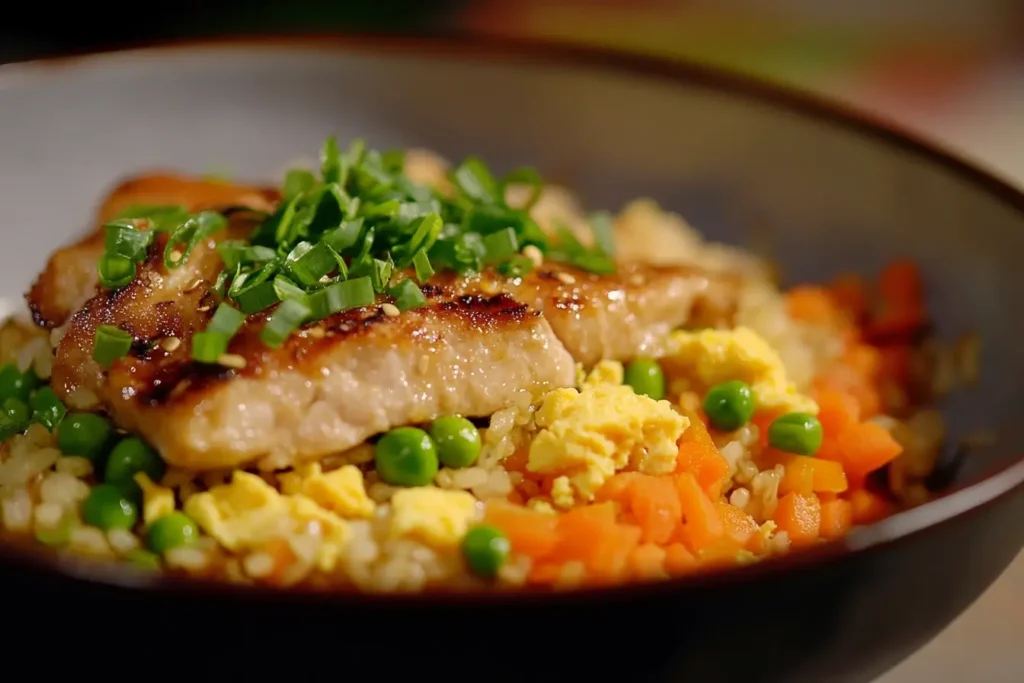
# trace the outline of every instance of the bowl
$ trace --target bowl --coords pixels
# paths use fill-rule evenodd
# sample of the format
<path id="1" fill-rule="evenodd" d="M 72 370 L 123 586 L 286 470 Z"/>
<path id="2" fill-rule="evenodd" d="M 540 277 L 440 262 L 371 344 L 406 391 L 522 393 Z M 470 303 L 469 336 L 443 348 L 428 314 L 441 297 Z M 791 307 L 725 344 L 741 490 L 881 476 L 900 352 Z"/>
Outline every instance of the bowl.
<path id="1" fill-rule="evenodd" d="M 576 48 L 489 40 L 348 38 L 232 41 L 166 46 L 0 68 L 0 197 L 7 225 L 0 257 L 0 288 L 15 304 L 51 249 L 84 229 L 101 194 L 126 174 L 158 167 L 198 173 L 217 171 L 245 179 L 273 179 L 298 155 L 313 156 L 324 136 L 364 137 L 375 146 L 424 146 L 453 157 L 477 153 L 502 170 L 527 163 L 579 190 L 589 206 L 615 209 L 632 196 L 652 196 L 716 239 L 740 243 L 769 236 L 771 253 L 795 282 L 822 279 L 844 270 L 872 271 L 894 256 L 911 256 L 923 266 L 940 337 L 975 330 L 985 339 L 978 385 L 943 402 L 951 443 L 983 430 L 993 438 L 971 450 L 936 500 L 811 551 L 732 571 L 662 583 L 562 594 L 372 596 L 272 591 L 169 579 L 8 545 L 0 546 L 0 586 L 25 643 L 54 642 L 49 667 L 127 667 L 136 653 L 148 664 L 207 679 L 284 673 L 294 678 L 370 675 L 389 681 L 436 673 L 450 680 L 809 681 L 870 681 L 928 641 L 979 596 L 1015 557 L 1024 542 L 1021 406 L 1024 362 L 1017 340 L 1024 330 L 1016 305 L 1024 296 L 1024 194 L 925 142 L 832 104 L 701 67 Z"/>

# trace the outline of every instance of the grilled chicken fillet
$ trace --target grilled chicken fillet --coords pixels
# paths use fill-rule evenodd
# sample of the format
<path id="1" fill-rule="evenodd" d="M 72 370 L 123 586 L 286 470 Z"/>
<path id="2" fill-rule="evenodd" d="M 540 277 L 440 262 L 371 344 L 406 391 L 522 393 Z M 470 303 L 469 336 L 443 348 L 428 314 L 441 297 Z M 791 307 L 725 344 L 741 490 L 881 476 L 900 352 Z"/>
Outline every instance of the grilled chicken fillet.
<path id="1" fill-rule="evenodd" d="M 58 395 L 94 395 L 121 427 L 138 432 L 156 446 L 168 463 L 198 471 L 256 463 L 273 469 L 343 451 L 395 426 L 425 422 L 445 413 L 483 418 L 512 403 L 521 391 L 536 395 L 553 388 L 575 384 L 574 360 L 589 365 L 603 358 L 627 360 L 644 353 L 667 331 L 684 324 L 713 324 L 730 316 L 737 283 L 727 276 L 706 274 L 694 268 L 623 265 L 614 275 L 600 276 L 548 263 L 525 277 L 511 280 L 490 272 L 472 278 L 440 273 L 424 289 L 429 305 L 392 317 L 378 304 L 339 313 L 307 326 L 275 351 L 257 339 L 268 314 L 252 315 L 230 344 L 231 356 L 219 364 L 201 364 L 191 361 L 191 335 L 206 327 L 217 303 L 208 291 L 222 266 L 214 240 L 250 235 L 252 218 L 236 213 L 227 230 L 196 246 L 183 266 L 168 271 L 162 263 L 163 235 L 158 238 L 134 283 L 115 291 L 97 291 L 68 321 L 56 353 L 52 382 Z M 137 340 L 131 353 L 104 372 L 91 358 L 96 327 L 107 323 L 130 330 Z M 37 311 L 52 303 L 36 286 L 29 297 Z M 95 271 L 95 260 L 81 256 L 81 267 Z M 90 245 L 80 244 L 62 251 L 70 256 Z"/>

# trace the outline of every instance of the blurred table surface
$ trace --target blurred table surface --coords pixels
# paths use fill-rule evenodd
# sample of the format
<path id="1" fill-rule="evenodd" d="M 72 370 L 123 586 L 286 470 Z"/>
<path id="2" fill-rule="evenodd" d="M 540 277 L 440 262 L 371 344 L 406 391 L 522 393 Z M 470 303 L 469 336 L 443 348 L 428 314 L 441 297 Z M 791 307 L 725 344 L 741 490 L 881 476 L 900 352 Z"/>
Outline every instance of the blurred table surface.
<path id="1" fill-rule="evenodd" d="M 956 106 L 937 111 L 876 98 L 852 85 L 833 83 L 828 89 L 831 94 L 870 109 L 933 140 L 1024 188 L 1024 68 L 1017 67 L 979 81 Z M 1023 552 L 1000 579 L 954 623 L 924 648 L 879 679 L 876 683 L 964 682 L 979 683 L 1019 683 L 1024 680 L 1024 604 L 1024 556 Z"/>

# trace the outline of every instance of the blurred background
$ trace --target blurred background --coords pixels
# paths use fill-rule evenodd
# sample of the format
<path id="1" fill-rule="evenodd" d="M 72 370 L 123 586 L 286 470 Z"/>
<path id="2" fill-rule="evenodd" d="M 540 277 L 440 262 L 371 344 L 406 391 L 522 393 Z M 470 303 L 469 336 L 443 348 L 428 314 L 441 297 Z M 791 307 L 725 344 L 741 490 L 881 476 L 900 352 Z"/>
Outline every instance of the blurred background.
<path id="1" fill-rule="evenodd" d="M 717 65 L 842 100 L 939 142 L 1024 187 L 1024 0 L 432 0 L 365 0 L 356 3 L 343 0 L 210 0 L 203 2 L 184 0 L 174 3 L 78 3 L 61 9 L 36 3 L 7 3 L 0 27 L 0 63 L 165 40 L 248 34 L 358 32 L 411 34 L 469 32 L 491 36 L 525 37 L 604 46 Z M 1005 577 L 946 633 L 878 683 L 915 683 L 922 680 L 962 681 L 1024 680 L 1019 631 L 1024 623 L 1024 555 Z"/>
<path id="2" fill-rule="evenodd" d="M 595 44 L 720 65 L 846 100 L 933 136 L 1004 174 L 1024 178 L 1024 0 L 612 0 L 378 0 L 359 2 L 340 0 L 214 0 L 202 3 L 185 1 L 174 3 L 80 3 L 56 11 L 48 6 L 22 3 L 7 7 L 0 28 L 0 62 L 157 41 L 239 34 L 351 31 L 383 33 L 437 33 L 460 31 Z"/>

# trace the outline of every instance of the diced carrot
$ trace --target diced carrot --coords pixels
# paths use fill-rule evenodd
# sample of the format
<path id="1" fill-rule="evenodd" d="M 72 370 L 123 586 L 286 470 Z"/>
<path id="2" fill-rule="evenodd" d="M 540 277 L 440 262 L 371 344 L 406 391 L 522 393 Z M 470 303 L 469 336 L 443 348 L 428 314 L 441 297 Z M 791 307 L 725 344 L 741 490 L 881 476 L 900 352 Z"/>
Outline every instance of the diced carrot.
<path id="1" fill-rule="evenodd" d="M 863 279 L 859 274 L 849 273 L 837 276 L 829 287 L 831 295 L 838 308 L 848 312 L 855 321 L 862 320 L 867 310 L 867 289 Z"/>
<path id="2" fill-rule="evenodd" d="M 764 448 L 768 445 L 768 431 L 770 426 L 775 419 L 782 415 L 784 411 L 778 410 L 762 410 L 755 413 L 750 422 L 757 427 L 759 431 L 759 441 Z"/>
<path id="3" fill-rule="evenodd" d="M 812 543 L 819 537 L 821 521 L 821 504 L 817 497 L 812 494 L 808 495 L 791 492 L 781 497 L 772 518 L 777 523 L 779 531 L 785 531 L 788 535 L 792 544 L 796 547 L 806 546 Z"/>
<path id="4" fill-rule="evenodd" d="M 686 413 L 692 422 L 680 438 L 676 469 L 677 473 L 688 472 L 694 475 L 701 487 L 714 499 L 719 498 L 729 475 L 729 464 L 716 447 L 704 422 L 696 414 Z"/>
<path id="5" fill-rule="evenodd" d="M 856 398 L 849 393 L 832 387 L 821 387 L 814 392 L 814 398 L 819 407 L 818 419 L 821 424 L 826 438 L 836 436 L 843 428 L 852 423 L 860 422 L 860 406 Z"/>
<path id="6" fill-rule="evenodd" d="M 878 376 L 881 364 L 880 353 L 877 348 L 868 344 L 858 343 L 847 349 L 840 360 L 841 363 L 857 372 L 861 377 L 872 380 Z"/>
<path id="7" fill-rule="evenodd" d="M 616 509 L 613 501 L 580 507 L 574 508 L 556 518 L 559 537 L 559 543 L 550 558 L 557 561 L 580 560 L 585 561 L 598 545 L 600 539 L 616 525 Z"/>
<path id="8" fill-rule="evenodd" d="M 881 425 L 870 421 L 848 426 L 836 438 L 836 447 L 840 455 L 843 467 L 849 477 L 855 481 L 861 481 L 871 472 L 880 468 L 898 456 L 904 450 L 897 440 Z"/>
<path id="9" fill-rule="evenodd" d="M 601 536 L 596 539 L 591 551 L 584 560 L 588 570 L 597 581 L 618 579 L 623 577 L 627 570 L 629 557 L 632 551 L 640 542 L 642 532 L 638 527 L 618 524 L 610 526 Z"/>
<path id="10" fill-rule="evenodd" d="M 498 527 L 508 536 L 513 552 L 525 555 L 535 559 L 543 558 L 553 552 L 560 540 L 557 516 L 533 511 L 527 508 L 512 505 L 503 501 L 489 501 L 486 507 L 485 518 L 488 523 Z"/>
<path id="11" fill-rule="evenodd" d="M 716 507 L 722 522 L 725 535 L 735 543 L 737 547 L 756 552 L 760 550 L 759 543 L 757 543 L 759 526 L 754 518 L 742 510 L 725 502 L 717 502 Z"/>
<path id="12" fill-rule="evenodd" d="M 662 544 L 668 542 L 681 521 L 682 509 L 677 491 L 672 479 L 666 478 L 645 476 L 634 478 L 631 482 L 627 492 L 629 507 L 642 531 L 644 541 Z"/>
<path id="13" fill-rule="evenodd" d="M 601 501 L 610 501 L 623 502 L 627 501 L 627 493 L 631 484 L 636 478 L 647 476 L 637 472 L 620 472 L 608 479 L 598 492 L 596 496 L 596 500 Z"/>
<path id="14" fill-rule="evenodd" d="M 831 540 L 844 536 L 851 529 L 853 522 L 853 513 L 852 504 L 847 500 L 835 499 L 821 502 L 820 537 Z"/>
<path id="15" fill-rule="evenodd" d="M 895 511 L 892 503 L 881 496 L 865 489 L 855 489 L 849 492 L 848 497 L 851 507 L 852 523 L 858 525 L 865 525 L 877 522 L 891 515 Z"/>
<path id="16" fill-rule="evenodd" d="M 531 568 L 527 579 L 532 583 L 543 584 L 553 584 L 560 578 L 562 565 L 548 562 L 540 562 L 534 564 Z"/>
<path id="17" fill-rule="evenodd" d="M 520 491 L 514 489 L 507 495 L 506 499 L 510 504 L 515 505 L 522 506 L 526 504 L 526 500 Z"/>
<path id="18" fill-rule="evenodd" d="M 792 288 L 785 295 L 787 311 L 792 318 L 810 323 L 829 325 L 835 323 L 837 311 L 835 303 L 827 289 L 819 286 L 805 285 Z"/>
<path id="19" fill-rule="evenodd" d="M 651 543 L 643 543 L 632 550 L 629 556 L 629 564 L 630 574 L 638 578 L 646 579 L 663 578 L 666 574 L 665 564 L 667 555 L 666 549 Z"/>
<path id="20" fill-rule="evenodd" d="M 520 448 L 514 452 L 502 461 L 502 466 L 508 471 L 522 472 L 525 476 L 528 472 L 527 468 L 528 456 L 528 450 L 524 448 Z"/>
<path id="21" fill-rule="evenodd" d="M 794 456 L 784 460 L 783 465 L 785 469 L 785 473 L 779 485 L 779 493 L 784 494 L 792 492 L 806 495 L 814 492 L 814 458 L 802 456 Z"/>
<path id="22" fill-rule="evenodd" d="M 914 307 L 921 307 L 924 302 L 924 287 L 922 275 L 917 265 L 908 259 L 897 259 L 888 264 L 879 274 L 878 283 L 879 293 L 886 303 L 897 304 Z"/>
<path id="23" fill-rule="evenodd" d="M 707 494 L 700 486 L 693 474 L 684 472 L 676 476 L 675 482 L 682 509 L 682 523 L 679 529 L 679 536 L 687 545 L 690 550 L 697 553 L 723 537 L 725 532 L 723 524 L 717 509 Z"/>
<path id="24" fill-rule="evenodd" d="M 672 543 L 666 547 L 665 568 L 670 576 L 679 576 L 691 573 L 697 569 L 698 565 L 698 560 L 686 547 L 683 543 Z"/>
<path id="25" fill-rule="evenodd" d="M 844 492 L 850 487 L 842 464 L 836 462 L 814 458 L 813 463 L 813 491 L 818 494 L 827 493 L 831 494 Z"/>

